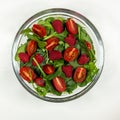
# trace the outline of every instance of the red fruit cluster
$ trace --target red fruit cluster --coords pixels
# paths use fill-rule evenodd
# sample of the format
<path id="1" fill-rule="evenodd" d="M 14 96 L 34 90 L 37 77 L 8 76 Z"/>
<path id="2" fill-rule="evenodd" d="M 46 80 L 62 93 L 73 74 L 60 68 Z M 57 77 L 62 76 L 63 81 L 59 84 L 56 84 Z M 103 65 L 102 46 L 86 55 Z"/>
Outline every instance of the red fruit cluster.
<path id="1" fill-rule="evenodd" d="M 65 42 L 69 44 L 70 46 L 74 46 L 76 44 L 76 40 L 74 35 L 70 34 L 67 34 L 69 35 L 65 38 Z"/>
<path id="2" fill-rule="evenodd" d="M 43 62 L 44 58 L 44 57 L 39 54 L 36 54 L 34 57 L 35 59 L 38 63 L 39 64 Z M 36 62 L 33 60 L 32 59 L 32 64 L 33 66 L 37 66 Z"/>
<path id="3" fill-rule="evenodd" d="M 22 61 L 24 63 L 29 62 L 30 57 L 29 56 L 27 53 L 22 52 L 20 53 L 19 54 L 20 61 Z"/>
<path id="4" fill-rule="evenodd" d="M 78 62 L 80 65 L 87 64 L 85 63 L 89 62 L 89 58 L 86 54 L 82 54 L 78 60 Z"/>
<path id="5" fill-rule="evenodd" d="M 50 60 L 58 60 L 62 58 L 62 57 L 64 58 L 65 62 L 69 62 L 73 61 L 78 58 L 79 50 L 73 46 L 76 44 L 76 40 L 75 36 L 78 32 L 78 27 L 74 20 L 72 19 L 68 19 L 66 22 L 66 29 L 68 33 L 68 36 L 64 39 L 67 44 L 68 42 L 69 46 L 63 53 L 63 57 L 61 51 L 55 50 L 54 49 L 59 43 L 59 39 L 56 37 L 52 37 L 46 40 L 46 46 L 45 46 L 49 53 L 48 56 Z M 37 66 L 36 62 L 36 60 L 38 64 L 40 64 L 44 61 L 44 57 L 37 53 L 38 54 L 35 54 L 37 50 L 37 43 L 35 40 L 31 40 L 27 42 L 26 53 L 21 52 L 19 55 L 20 60 L 24 63 L 29 62 L 31 56 L 36 55 L 33 57 L 32 64 L 33 66 Z M 84 67 L 78 66 L 73 74 L 73 67 L 70 65 L 63 65 L 62 67 L 62 71 L 65 75 L 68 78 L 73 77 L 73 80 L 76 82 L 81 82 L 85 80 L 86 76 L 86 70 Z M 32 69 L 29 67 L 25 66 L 20 68 L 20 74 L 25 80 L 29 82 L 33 81 L 38 85 L 42 87 L 45 86 L 45 81 L 41 76 L 37 76 L 33 69 Z M 62 77 L 58 76 L 55 76 L 52 81 L 54 86 L 57 91 L 62 92 L 66 90 L 66 82 Z M 47 36 L 46 35 L 46 29 L 44 26 L 36 24 L 34 24 L 32 28 L 32 30 L 33 32 L 41 37 Z M 57 19 L 52 22 L 52 25 L 54 29 L 57 33 L 61 33 L 64 31 L 64 27 L 62 21 Z M 43 72 L 48 75 L 53 74 L 55 71 L 54 65 L 46 64 L 42 66 L 42 68 Z M 86 62 L 89 62 L 89 57 L 85 54 L 83 54 L 79 57 L 78 62 L 81 65 L 88 63 Z M 86 41 L 85 44 L 89 51 L 90 50 L 92 49 L 92 44 Z"/>
<path id="6" fill-rule="evenodd" d="M 72 73 L 73 67 L 70 65 L 66 65 L 68 66 L 62 66 L 62 71 L 65 73 L 66 77 L 69 77 L 67 78 L 72 77 Z"/>
<path id="7" fill-rule="evenodd" d="M 56 50 L 53 50 L 49 52 L 49 59 L 52 60 L 57 60 L 62 58 L 62 53 L 60 51 Z"/>
<path id="8" fill-rule="evenodd" d="M 52 23 L 52 25 L 54 29 L 57 33 L 62 33 L 64 29 L 63 26 L 62 21 L 56 19 L 56 21 L 55 19 Z"/>

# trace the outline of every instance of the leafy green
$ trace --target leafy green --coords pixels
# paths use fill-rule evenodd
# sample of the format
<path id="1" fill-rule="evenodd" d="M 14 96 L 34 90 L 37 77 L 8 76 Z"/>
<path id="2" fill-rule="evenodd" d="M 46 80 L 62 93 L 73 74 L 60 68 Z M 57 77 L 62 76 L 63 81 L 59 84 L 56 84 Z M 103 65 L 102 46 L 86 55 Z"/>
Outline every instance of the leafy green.
<path id="1" fill-rule="evenodd" d="M 26 43 L 24 44 L 20 44 L 22 45 L 18 47 L 15 57 L 15 60 L 17 61 L 21 60 L 19 58 L 19 53 L 27 51 L 26 50 Z"/>
<path id="2" fill-rule="evenodd" d="M 74 67 L 72 68 L 75 68 L 79 66 L 79 65 L 76 59 L 73 61 L 72 61 L 68 63 Z"/>
<path id="3" fill-rule="evenodd" d="M 64 40 L 64 39 L 67 35 L 68 33 L 66 29 L 61 33 L 60 34 L 56 32 L 54 32 L 48 36 L 46 36 L 45 35 L 44 40 L 46 40 L 52 37 L 56 37 L 60 39 L 60 40 Z"/>
<path id="4" fill-rule="evenodd" d="M 46 77 L 47 80 L 52 80 L 54 77 L 59 76 L 62 71 L 62 69 L 63 68 L 59 67 L 54 74 L 48 75 Z"/>
<path id="5" fill-rule="evenodd" d="M 67 88 L 66 90 L 68 93 L 72 93 L 74 89 L 75 90 L 77 87 L 76 81 L 75 83 L 72 79 L 68 79 L 70 80 L 66 82 Z"/>
<path id="6" fill-rule="evenodd" d="M 45 96 L 47 93 L 48 92 L 46 88 L 44 87 L 38 86 L 35 88 L 38 94 L 38 95 L 43 96 Z"/>
<path id="7" fill-rule="evenodd" d="M 35 40 L 38 44 L 39 48 L 41 48 L 41 49 L 45 47 L 46 43 L 43 41 L 42 40 L 39 36 L 33 33 L 33 30 L 32 32 L 30 28 L 27 28 L 23 30 L 22 29 L 21 34 L 23 34 L 25 37 L 26 35 L 29 40 Z"/>
<path id="8" fill-rule="evenodd" d="M 55 50 L 59 50 L 61 53 L 64 49 L 64 44 L 60 44 L 58 45 L 53 49 Z"/>
<path id="9" fill-rule="evenodd" d="M 61 92 L 56 91 L 51 82 L 52 81 L 46 81 L 46 86 L 45 86 L 48 92 L 51 93 L 52 93 L 59 96 L 61 95 Z"/>
<path id="10" fill-rule="evenodd" d="M 92 61 L 96 60 L 95 54 L 92 50 L 88 50 L 86 44 L 85 46 L 85 41 L 81 41 L 80 43 L 81 49 L 81 53 L 87 53 L 85 54 L 89 55 L 90 60 Z"/>
<path id="11" fill-rule="evenodd" d="M 42 49 L 38 48 L 37 50 L 37 54 L 38 52 L 41 56 L 45 56 L 46 52 L 44 49 Z"/>
<path id="12" fill-rule="evenodd" d="M 46 45 L 46 43 L 45 42 L 40 40 L 38 36 L 34 34 L 33 35 L 29 34 L 27 34 L 28 39 L 30 39 L 35 40 L 38 44 L 39 48 L 41 48 L 41 49 L 45 47 Z"/>
<path id="13" fill-rule="evenodd" d="M 33 56 L 33 59 L 40 71 L 44 78 L 45 76 L 46 78 L 46 75 L 37 61 Z"/>
<path id="14" fill-rule="evenodd" d="M 62 17 L 58 16 L 59 17 L 55 18 L 61 21 L 62 21 L 63 25 L 64 24 L 66 20 Z"/>
<path id="15" fill-rule="evenodd" d="M 67 43 L 65 43 L 65 48 L 66 50 L 69 46 L 69 44 Z"/>
<path id="16" fill-rule="evenodd" d="M 54 30 L 51 23 L 52 22 L 54 18 L 52 17 L 50 18 L 46 18 L 48 19 L 42 20 L 40 19 L 38 22 L 38 24 L 42 25 L 46 28 L 47 34 L 48 35 L 52 34 L 54 31 Z"/>
<path id="17" fill-rule="evenodd" d="M 26 66 L 30 66 L 29 67 L 33 64 L 30 62 L 24 63 L 20 61 L 20 67 Z"/>
<path id="18" fill-rule="evenodd" d="M 58 67 L 62 66 L 63 64 L 64 66 L 64 60 L 62 59 L 58 60 L 55 60 L 53 64 L 55 68 Z"/>
<path id="19" fill-rule="evenodd" d="M 79 26 L 78 27 L 78 37 L 79 39 L 89 41 L 91 43 L 93 43 L 90 37 L 87 32 L 83 27 Z"/>
<path id="20" fill-rule="evenodd" d="M 75 49 L 76 47 L 79 51 L 80 53 L 81 47 L 78 41 L 77 41 L 75 45 Z"/>
<path id="21" fill-rule="evenodd" d="M 24 34 L 25 36 L 30 33 L 32 32 L 30 28 L 27 28 L 23 30 L 22 29 L 21 34 Z"/>
<path id="22" fill-rule="evenodd" d="M 51 23 L 55 18 L 53 17 L 49 17 L 45 19 L 45 22 Z"/>

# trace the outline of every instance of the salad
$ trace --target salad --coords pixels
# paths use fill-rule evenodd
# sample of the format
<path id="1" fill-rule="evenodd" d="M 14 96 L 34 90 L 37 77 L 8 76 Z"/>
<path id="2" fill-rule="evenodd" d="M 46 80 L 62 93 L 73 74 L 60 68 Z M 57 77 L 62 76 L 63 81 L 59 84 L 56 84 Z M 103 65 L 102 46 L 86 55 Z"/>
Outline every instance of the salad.
<path id="1" fill-rule="evenodd" d="M 92 40 L 86 30 L 81 25 L 77 24 L 75 20 L 73 18 L 53 17 L 47 17 L 49 18 L 39 20 L 34 24 L 32 26 L 22 30 L 21 34 L 25 36 L 26 40 L 26 42 L 18 47 L 17 52 L 16 50 L 15 60 L 20 63 L 20 68 L 19 73 L 22 78 L 27 82 L 32 85 L 35 90 L 40 96 L 44 96 L 49 93 L 57 95 L 62 95 L 62 93 L 66 93 L 70 94 L 78 87 L 83 87 L 87 85 L 88 83 L 92 82 L 94 77 L 97 73 L 99 70 L 96 65 L 96 60 L 94 46 Z"/>

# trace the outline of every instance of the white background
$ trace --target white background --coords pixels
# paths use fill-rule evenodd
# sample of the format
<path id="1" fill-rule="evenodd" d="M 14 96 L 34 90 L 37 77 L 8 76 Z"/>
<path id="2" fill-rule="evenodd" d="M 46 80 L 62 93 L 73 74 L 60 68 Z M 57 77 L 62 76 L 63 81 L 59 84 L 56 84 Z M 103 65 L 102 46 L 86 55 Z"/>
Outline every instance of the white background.
<path id="1" fill-rule="evenodd" d="M 60 0 L 0 0 L 0 120 L 49 120 L 93 120 L 120 120 L 120 11 L 120 5 L 119 0 Z M 85 95 L 75 100 L 69 102 L 61 103 L 56 103 L 46 102 L 35 97 L 30 94 L 21 86 L 16 77 L 13 71 L 11 63 L 11 47 L 16 33 L 19 28 L 29 17 L 42 10 L 49 8 L 53 8 L 54 7 L 59 7 L 71 9 L 81 13 L 89 19 L 96 26 L 100 33 L 103 39 L 105 50 L 105 62 L 104 69 L 100 78 L 96 85 Z"/>

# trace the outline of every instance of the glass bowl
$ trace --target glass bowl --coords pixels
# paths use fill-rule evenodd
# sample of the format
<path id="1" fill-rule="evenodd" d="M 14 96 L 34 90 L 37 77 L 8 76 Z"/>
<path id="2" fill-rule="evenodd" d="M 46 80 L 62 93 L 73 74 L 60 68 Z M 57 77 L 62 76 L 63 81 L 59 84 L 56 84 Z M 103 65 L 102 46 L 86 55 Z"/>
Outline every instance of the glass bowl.
<path id="1" fill-rule="evenodd" d="M 72 100 L 77 98 L 83 95 L 89 91 L 95 84 L 98 80 L 101 74 L 103 68 L 104 62 L 104 48 L 103 44 L 102 39 L 98 31 L 94 25 L 85 17 L 79 13 L 76 12 L 71 10 L 58 8 L 54 8 L 52 9 L 48 9 L 40 12 L 34 15 L 25 22 L 18 31 L 15 37 L 12 48 L 12 63 L 14 71 L 19 81 L 26 90 L 33 95 L 41 99 L 46 101 L 57 102 L 63 102 Z M 44 19 L 51 16 L 54 17 L 58 17 L 71 18 L 75 19 L 76 22 L 82 26 L 83 26 L 90 36 L 92 38 L 94 46 L 96 53 L 96 57 L 97 61 L 96 64 L 99 69 L 99 71 L 95 76 L 92 82 L 91 82 L 84 87 L 78 87 L 77 90 L 76 88 L 72 94 L 63 94 L 60 96 L 56 96 L 51 94 L 47 94 L 45 97 L 39 96 L 30 84 L 22 79 L 19 74 L 19 68 L 20 70 L 19 63 L 15 61 L 14 57 L 18 47 L 23 43 L 27 41 L 26 40 L 24 36 L 20 34 L 22 30 L 28 27 L 29 27 L 35 23 L 40 19 Z"/>

